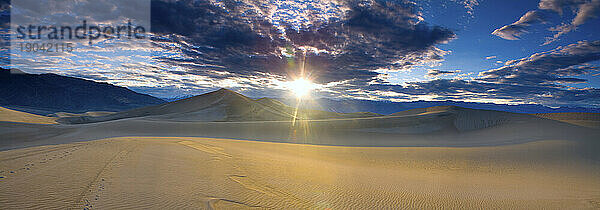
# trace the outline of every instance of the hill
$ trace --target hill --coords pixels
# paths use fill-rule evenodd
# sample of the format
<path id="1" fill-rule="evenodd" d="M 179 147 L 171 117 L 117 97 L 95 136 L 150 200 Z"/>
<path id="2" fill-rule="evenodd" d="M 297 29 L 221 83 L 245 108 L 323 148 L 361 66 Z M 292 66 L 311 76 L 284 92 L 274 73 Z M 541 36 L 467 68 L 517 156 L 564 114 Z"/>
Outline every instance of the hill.
<path id="1" fill-rule="evenodd" d="M 531 115 L 498 111 L 465 108 L 456 106 L 434 106 L 436 107 L 420 108 L 394 113 L 388 116 L 413 116 L 425 119 L 428 117 L 434 119 L 430 122 L 438 125 L 447 120 L 447 124 L 459 131 L 463 131 L 474 130 L 497 126 L 508 123 L 513 123 L 517 121 L 533 121 L 537 120 L 537 117 Z M 439 119 L 433 118 L 437 115 Z M 446 118 L 441 119 L 442 116 Z"/>
<path id="2" fill-rule="evenodd" d="M 16 74 L 7 69 L 0 69 L 0 105 L 32 113 L 46 114 L 57 112 L 66 112 L 77 113 L 91 111 L 121 111 L 151 105 L 164 103 L 165 101 L 148 95 L 137 93 L 126 88 L 116 86 L 106 83 L 101 83 L 88 80 L 57 75 L 55 74 L 32 74 L 20 73 Z"/>

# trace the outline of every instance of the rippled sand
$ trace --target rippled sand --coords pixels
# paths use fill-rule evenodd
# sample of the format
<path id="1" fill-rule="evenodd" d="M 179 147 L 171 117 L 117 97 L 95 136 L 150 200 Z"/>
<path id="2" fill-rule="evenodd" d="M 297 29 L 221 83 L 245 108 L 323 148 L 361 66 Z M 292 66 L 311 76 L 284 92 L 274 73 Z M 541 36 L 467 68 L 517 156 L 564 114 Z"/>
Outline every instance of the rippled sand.
<path id="1" fill-rule="evenodd" d="M 321 209 L 442 208 L 516 208 L 521 209 L 540 208 L 563 209 L 600 208 L 600 165 L 590 146 L 574 141 L 545 141 L 516 145 L 488 147 L 455 148 L 433 147 L 361 147 L 321 146 L 205 138 L 180 138 L 128 137 L 59 145 L 35 147 L 0 152 L 0 209 L 46 208 L 86 208 L 111 209 L 120 208 L 191 209 L 270 208 L 282 209 L 299 208 Z"/>

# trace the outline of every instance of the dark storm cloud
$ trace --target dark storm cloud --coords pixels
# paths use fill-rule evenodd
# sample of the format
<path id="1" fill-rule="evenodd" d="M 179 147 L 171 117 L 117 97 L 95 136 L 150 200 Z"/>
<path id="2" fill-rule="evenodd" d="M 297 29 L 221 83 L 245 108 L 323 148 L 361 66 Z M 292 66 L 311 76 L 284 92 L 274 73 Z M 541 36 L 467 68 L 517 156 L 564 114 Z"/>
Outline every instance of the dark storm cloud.
<path id="1" fill-rule="evenodd" d="M 207 1 L 178 1 L 174 2 L 152 1 L 152 31 L 163 36 L 155 39 L 159 46 L 175 48 L 188 57 L 184 59 L 164 57 L 163 62 L 171 62 L 176 65 L 182 63 L 188 65 L 192 63 L 204 65 L 221 66 L 226 67 L 230 70 L 242 73 L 250 73 L 265 69 L 259 65 L 267 60 L 274 66 L 285 64 L 274 54 L 281 42 L 270 38 L 268 34 L 277 34 L 277 30 L 273 26 L 255 21 L 251 24 L 239 17 L 234 16 L 229 12 Z M 176 45 L 169 45 L 175 43 Z"/>
<path id="2" fill-rule="evenodd" d="M 280 75 L 293 75 L 302 62 L 308 71 L 319 83 L 352 79 L 370 80 L 379 74 L 371 71 L 381 68 L 398 68 L 429 60 L 442 60 L 441 55 L 435 52 L 434 45 L 450 40 L 455 35 L 450 31 L 440 27 L 431 27 L 418 20 L 413 4 L 388 1 L 357 1 L 343 2 L 349 9 L 346 15 L 325 23 L 317 23 L 305 28 L 298 28 L 293 25 L 273 26 L 265 16 L 258 15 L 259 11 L 250 10 L 243 2 L 224 1 L 223 6 L 218 6 L 206 1 L 180 1 L 174 2 L 152 1 L 152 30 L 164 39 L 157 39 L 158 46 L 167 46 L 160 43 L 176 43 L 188 58 L 163 58 L 164 62 L 183 63 L 190 62 L 220 66 L 234 75 L 251 75 L 257 72 L 263 72 Z M 281 53 L 282 49 L 287 49 L 289 55 Z"/>

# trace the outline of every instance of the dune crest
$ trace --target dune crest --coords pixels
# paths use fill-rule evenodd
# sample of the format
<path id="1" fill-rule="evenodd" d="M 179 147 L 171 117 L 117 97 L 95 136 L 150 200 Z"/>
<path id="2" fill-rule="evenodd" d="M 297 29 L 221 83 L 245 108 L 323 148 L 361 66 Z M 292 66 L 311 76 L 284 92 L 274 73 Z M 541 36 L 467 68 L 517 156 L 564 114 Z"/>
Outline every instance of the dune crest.
<path id="1" fill-rule="evenodd" d="M 584 127 L 600 129 L 600 113 L 542 113 L 533 115 L 543 118 L 550 119 L 567 123 Z"/>
<path id="2" fill-rule="evenodd" d="M 2 107 L 0 107 L 0 121 L 11 122 L 27 123 L 40 124 L 57 124 L 56 120 L 57 119 L 52 117 L 48 117 L 32 114 L 27 113 L 13 110 Z"/>
<path id="3" fill-rule="evenodd" d="M 273 99 L 259 99 L 255 100 L 230 90 L 224 88 L 213 92 L 159 105 L 145 107 L 103 116 L 84 116 L 64 117 L 57 120 L 62 123 L 74 124 L 98 122 L 122 119 L 143 117 L 147 119 L 157 120 L 180 121 L 202 121 L 206 122 L 215 121 L 290 121 L 296 119 L 318 119 L 341 118 L 366 117 L 380 116 L 372 113 L 353 113 L 345 114 L 314 110 L 296 109 Z"/>

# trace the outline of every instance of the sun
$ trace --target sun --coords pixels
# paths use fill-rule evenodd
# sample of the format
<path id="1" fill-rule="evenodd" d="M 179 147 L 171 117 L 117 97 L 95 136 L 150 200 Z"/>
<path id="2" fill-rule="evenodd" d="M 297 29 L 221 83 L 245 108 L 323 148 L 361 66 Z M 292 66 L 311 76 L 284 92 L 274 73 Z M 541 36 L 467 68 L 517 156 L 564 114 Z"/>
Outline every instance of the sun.
<path id="1" fill-rule="evenodd" d="M 295 94 L 297 98 L 302 98 L 307 96 L 312 89 L 314 89 L 314 84 L 309 80 L 302 78 L 294 80 L 288 83 L 288 88 Z"/>

